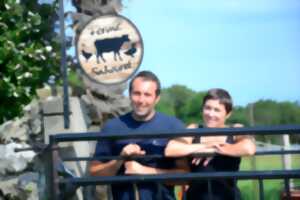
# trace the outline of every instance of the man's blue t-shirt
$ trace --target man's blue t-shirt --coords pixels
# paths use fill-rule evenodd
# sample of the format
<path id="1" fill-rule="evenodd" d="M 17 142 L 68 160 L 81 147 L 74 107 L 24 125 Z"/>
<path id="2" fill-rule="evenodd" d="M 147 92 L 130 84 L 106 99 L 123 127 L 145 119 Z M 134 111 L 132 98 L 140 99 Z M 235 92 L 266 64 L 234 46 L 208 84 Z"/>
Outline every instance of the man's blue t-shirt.
<path id="1" fill-rule="evenodd" d="M 148 132 L 151 131 L 171 131 L 185 128 L 183 123 L 174 117 L 168 116 L 158 112 L 157 111 L 151 120 L 145 122 L 137 121 L 132 117 L 132 113 L 126 114 L 118 118 L 113 119 L 107 122 L 101 131 L 101 135 L 106 135 L 118 133 L 126 133 L 130 132 L 132 133 L 136 132 L 140 133 L 144 131 Z M 98 141 L 96 148 L 95 156 L 118 156 L 125 145 L 132 143 L 138 144 L 148 155 L 155 154 L 164 155 L 164 150 L 168 140 L 164 138 L 156 138 L 151 139 L 147 138 L 148 139 L 133 139 L 111 140 L 102 139 Z M 173 188 L 174 187 L 161 184 L 158 185 L 154 183 L 139 183 L 137 186 L 139 193 L 139 200 L 154 200 L 158 198 L 158 195 L 162 195 L 162 200 L 175 200 Z M 113 200 L 129 200 L 134 199 L 134 195 L 133 184 L 113 184 L 112 188 Z M 175 167 L 175 160 L 170 158 L 164 158 L 160 159 L 142 159 L 137 161 L 144 165 L 157 168 L 170 169 Z M 124 175 L 124 168 L 122 165 L 117 175 Z"/>

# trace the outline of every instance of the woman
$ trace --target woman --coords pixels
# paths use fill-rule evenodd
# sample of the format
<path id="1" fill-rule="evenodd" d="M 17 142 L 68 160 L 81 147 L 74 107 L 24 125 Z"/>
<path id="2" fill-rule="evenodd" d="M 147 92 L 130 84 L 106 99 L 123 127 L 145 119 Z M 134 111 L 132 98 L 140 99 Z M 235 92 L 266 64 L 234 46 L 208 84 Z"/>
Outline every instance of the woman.
<path id="1" fill-rule="evenodd" d="M 215 152 L 215 156 L 211 158 L 195 158 L 191 160 L 190 164 L 192 172 L 205 172 L 228 171 L 238 171 L 241 159 L 240 156 L 253 155 L 256 150 L 255 144 L 253 138 L 249 136 L 206 136 L 204 137 L 196 136 L 194 137 L 186 137 L 174 139 L 169 142 L 165 150 L 166 156 L 174 157 L 181 156 L 186 156 L 194 153 Z M 221 89 L 211 89 L 204 98 L 202 106 L 203 125 L 192 124 L 187 127 L 190 128 L 223 128 L 227 127 L 226 122 L 232 111 L 232 101 L 228 91 Z M 240 194 L 236 182 L 232 179 L 217 179 L 212 181 L 211 182 L 211 188 L 212 200 L 219 200 L 240 199 Z M 186 200 L 204 200 L 209 199 L 208 181 L 200 180 L 191 182 L 186 194 Z M 235 127 L 241 127 L 238 123 Z"/>

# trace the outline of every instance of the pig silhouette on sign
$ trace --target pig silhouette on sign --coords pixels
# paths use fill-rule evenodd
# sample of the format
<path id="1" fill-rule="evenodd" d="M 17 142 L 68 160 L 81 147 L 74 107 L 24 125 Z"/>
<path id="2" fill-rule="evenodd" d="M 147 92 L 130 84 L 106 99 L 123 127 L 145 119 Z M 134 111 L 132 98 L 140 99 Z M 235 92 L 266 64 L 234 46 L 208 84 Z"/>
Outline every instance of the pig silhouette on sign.
<path id="1" fill-rule="evenodd" d="M 128 42 L 130 41 L 128 35 L 123 35 L 120 37 L 111 38 L 107 39 L 95 40 L 94 44 L 95 44 L 96 49 L 96 53 L 97 63 L 99 63 L 99 55 L 103 61 L 106 62 L 106 61 L 103 56 L 103 53 L 112 52 L 114 53 L 114 60 L 117 61 L 117 54 L 120 60 L 122 60 L 120 53 L 121 46 L 126 42 Z"/>

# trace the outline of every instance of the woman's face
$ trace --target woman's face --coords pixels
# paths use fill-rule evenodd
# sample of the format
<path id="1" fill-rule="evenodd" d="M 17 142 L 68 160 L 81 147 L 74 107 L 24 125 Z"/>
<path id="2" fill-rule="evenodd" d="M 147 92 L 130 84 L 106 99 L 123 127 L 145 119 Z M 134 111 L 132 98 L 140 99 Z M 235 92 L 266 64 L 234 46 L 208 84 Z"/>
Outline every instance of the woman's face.
<path id="1" fill-rule="evenodd" d="M 210 99 L 206 101 L 203 107 L 203 111 L 202 116 L 203 114 L 204 125 L 209 128 L 221 128 L 225 126 L 226 119 L 230 116 L 230 113 L 227 113 L 224 104 L 221 104 L 219 100 Z"/>

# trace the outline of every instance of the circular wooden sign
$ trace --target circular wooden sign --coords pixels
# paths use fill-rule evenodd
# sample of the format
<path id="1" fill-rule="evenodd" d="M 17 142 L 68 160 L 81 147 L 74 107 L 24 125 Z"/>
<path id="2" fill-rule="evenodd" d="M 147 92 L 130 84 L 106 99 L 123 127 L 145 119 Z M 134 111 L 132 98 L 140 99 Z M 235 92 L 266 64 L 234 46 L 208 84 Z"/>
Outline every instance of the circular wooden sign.
<path id="1" fill-rule="evenodd" d="M 141 36 L 134 24 L 124 17 L 117 15 L 108 15 L 95 18 L 87 23 L 81 32 L 76 43 L 76 50 L 77 58 L 82 69 L 89 78 L 103 84 L 115 84 L 125 81 L 133 75 L 140 65 L 143 57 L 143 44 Z"/>

